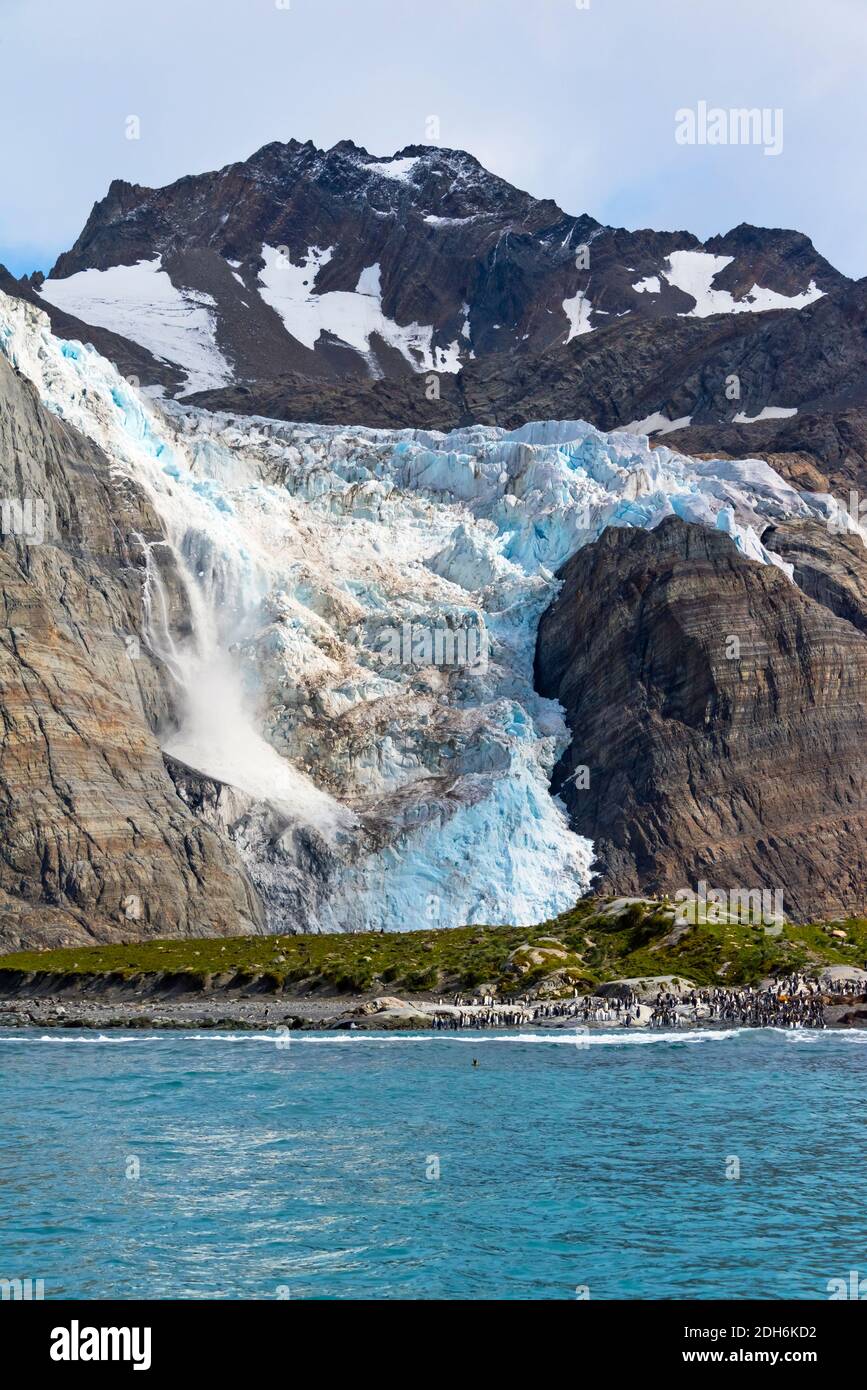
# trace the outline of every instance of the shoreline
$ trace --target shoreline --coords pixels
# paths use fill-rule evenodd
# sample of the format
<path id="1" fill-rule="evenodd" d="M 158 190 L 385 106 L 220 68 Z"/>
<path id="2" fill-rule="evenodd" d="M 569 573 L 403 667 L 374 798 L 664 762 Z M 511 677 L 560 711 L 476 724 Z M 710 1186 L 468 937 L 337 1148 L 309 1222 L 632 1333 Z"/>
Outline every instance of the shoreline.
<path id="1" fill-rule="evenodd" d="M 690 996 L 705 993 L 681 988 L 682 999 L 673 994 L 645 1003 L 631 990 L 631 982 L 613 982 L 604 993 L 565 1001 L 521 1000 L 510 1002 L 470 999 L 455 1003 L 429 997 L 367 996 L 300 996 L 192 994 L 144 998 L 89 999 L 69 990 L 53 995 L 25 995 L 0 998 L 0 1030 L 27 1028 L 81 1030 L 204 1031 L 384 1031 L 489 1032 L 518 1027 L 541 1031 L 556 1029 L 582 1033 L 620 1028 L 650 1033 L 659 1029 L 717 1029 L 721 1027 L 788 1027 L 803 1031 L 867 1027 L 867 993 L 815 992 L 804 1019 L 787 1018 L 785 1003 L 779 1013 L 759 1014 L 754 990 L 730 990 L 716 1012 L 706 1003 L 690 1004 Z"/>
<path id="2" fill-rule="evenodd" d="M 376 1030 L 483 1031 L 510 1028 L 592 1030 L 602 1028 L 654 1029 L 740 1025 L 812 1028 L 867 1026 L 867 920 L 784 928 L 774 935 L 749 922 L 678 924 L 670 903 L 652 899 L 585 899 L 555 921 L 531 927 L 434 928 L 391 935 L 379 932 L 234 938 L 151 939 L 145 942 L 12 953 L 0 958 L 0 1027 L 73 1029 Z"/>

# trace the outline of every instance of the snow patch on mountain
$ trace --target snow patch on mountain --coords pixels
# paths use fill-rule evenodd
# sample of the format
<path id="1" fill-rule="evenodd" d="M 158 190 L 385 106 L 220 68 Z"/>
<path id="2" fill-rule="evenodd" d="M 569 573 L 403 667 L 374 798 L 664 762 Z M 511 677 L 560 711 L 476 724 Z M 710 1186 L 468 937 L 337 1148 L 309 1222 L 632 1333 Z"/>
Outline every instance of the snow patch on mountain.
<path id="1" fill-rule="evenodd" d="M 160 360 L 179 366 L 187 373 L 185 393 L 218 388 L 232 382 L 232 370 L 217 345 L 213 315 L 214 301 L 209 295 L 186 288 L 178 290 L 162 267 L 160 255 L 153 260 L 115 266 L 103 271 L 94 269 L 80 271 L 64 279 L 46 279 L 39 292 L 49 303 L 91 325 L 110 330 L 139 344 Z"/>
<path id="2" fill-rule="evenodd" d="M 754 284 L 743 299 L 735 299 L 729 291 L 714 289 L 712 282 L 719 273 L 735 259 L 731 256 L 717 256 L 707 252 L 695 250 L 673 251 L 667 258 L 667 268 L 660 272 L 669 284 L 695 299 L 695 308 L 678 315 L 682 317 L 705 317 L 720 313 L 759 312 L 777 308 L 800 309 L 822 297 L 823 293 L 812 280 L 807 290 L 790 297 Z M 648 282 L 643 281 L 646 292 L 654 293 Z"/>
<path id="3" fill-rule="evenodd" d="M 575 295 L 562 301 L 562 307 L 569 321 L 569 331 L 565 341 L 567 345 L 575 337 L 593 331 L 593 326 L 590 321 L 593 307 L 584 290 L 578 290 Z"/>
<path id="4" fill-rule="evenodd" d="M 331 291 L 318 295 L 313 287 L 319 271 L 332 260 L 336 248 L 311 247 L 298 265 L 294 263 L 284 248 L 276 248 L 265 244 L 262 248 L 264 267 L 259 273 L 260 295 L 280 316 L 288 333 L 312 351 L 323 332 L 329 333 L 365 356 L 372 365 L 373 355 L 370 339 L 374 334 L 398 350 L 415 371 L 458 372 L 461 366 L 459 344 L 455 341 L 445 348 L 433 344 L 433 327 L 413 323 L 402 326 L 383 314 L 381 298 L 381 272 L 378 263 L 362 271 L 355 291 Z"/>
<path id="5" fill-rule="evenodd" d="M 756 415 L 750 416 L 743 412 L 738 412 L 733 418 L 733 422 L 739 424 L 748 424 L 770 419 L 781 419 L 790 418 L 798 414 L 797 407 L 786 408 L 767 405 L 760 410 Z"/>
<path id="6" fill-rule="evenodd" d="M 412 172 L 418 162 L 417 157 L 403 157 L 381 162 L 370 163 L 367 167 L 380 176 L 396 180 L 400 182 L 410 182 Z"/>
<path id="7" fill-rule="evenodd" d="M 685 416 L 672 420 L 657 410 L 641 420 L 632 422 L 620 428 L 625 432 L 640 434 L 658 434 L 662 435 L 687 427 L 691 424 L 691 416 Z"/>
<path id="8" fill-rule="evenodd" d="M 428 225 L 436 227 L 458 227 L 473 223 L 478 220 L 478 214 L 458 217 L 439 216 L 432 214 L 424 216 L 423 221 Z"/>

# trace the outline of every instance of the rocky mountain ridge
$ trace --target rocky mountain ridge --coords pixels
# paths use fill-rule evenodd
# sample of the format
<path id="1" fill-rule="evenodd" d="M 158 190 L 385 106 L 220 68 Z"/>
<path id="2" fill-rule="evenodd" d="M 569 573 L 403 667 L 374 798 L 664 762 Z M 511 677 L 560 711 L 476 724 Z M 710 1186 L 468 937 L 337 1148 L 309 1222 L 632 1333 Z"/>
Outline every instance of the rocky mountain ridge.
<path id="1" fill-rule="evenodd" d="M 514 426 L 532 419 L 585 417 L 600 428 L 645 427 L 648 432 L 774 418 L 809 409 L 828 414 L 863 405 L 863 294 L 817 253 L 799 232 L 739 226 L 702 244 L 692 233 L 618 230 L 515 189 L 464 151 L 414 145 L 382 159 L 345 140 L 327 151 L 294 141 L 266 145 L 248 160 L 152 190 L 116 180 L 93 210 L 76 244 L 59 258 L 49 278 L 3 279 L 2 288 L 40 303 L 62 335 L 91 341 L 127 375 L 214 408 L 324 423 L 453 428 L 474 422 Z M 809 383 L 804 368 L 806 346 L 820 377 Z M 739 377 L 738 395 L 726 394 L 732 373 Z"/>

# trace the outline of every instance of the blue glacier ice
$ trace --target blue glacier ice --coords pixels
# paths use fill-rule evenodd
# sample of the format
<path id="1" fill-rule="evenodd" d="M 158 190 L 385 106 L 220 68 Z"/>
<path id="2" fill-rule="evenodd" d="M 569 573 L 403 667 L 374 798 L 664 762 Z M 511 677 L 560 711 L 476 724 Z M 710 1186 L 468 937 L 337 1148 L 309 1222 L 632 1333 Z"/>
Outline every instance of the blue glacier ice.
<path id="1" fill-rule="evenodd" d="M 180 719 L 163 740 L 167 751 L 237 790 L 232 835 L 264 897 L 272 928 L 342 929 L 539 921 L 569 906 L 589 885 L 593 845 L 570 831 L 563 809 L 549 793 L 550 773 L 568 737 L 561 709 L 533 691 L 533 658 L 539 618 L 557 591 L 556 572 L 568 557 L 612 525 L 653 528 L 668 514 L 727 533 L 745 557 L 787 568 L 759 539 L 767 522 L 788 517 L 835 517 L 852 527 L 836 500 L 799 492 L 760 460 L 694 460 L 628 432 L 604 434 L 582 421 L 542 421 L 511 431 L 478 426 L 448 433 L 317 426 L 203 412 L 141 393 L 91 347 L 59 341 L 38 309 L 0 294 L 0 350 L 35 384 L 44 405 L 100 445 L 117 474 L 135 479 L 150 495 L 186 586 L 194 634 L 183 640 L 161 622 L 159 555 L 148 551 L 141 636 L 177 687 Z M 396 637 L 403 631 L 453 632 L 469 626 L 485 631 L 487 659 L 479 669 L 408 661 Z"/>

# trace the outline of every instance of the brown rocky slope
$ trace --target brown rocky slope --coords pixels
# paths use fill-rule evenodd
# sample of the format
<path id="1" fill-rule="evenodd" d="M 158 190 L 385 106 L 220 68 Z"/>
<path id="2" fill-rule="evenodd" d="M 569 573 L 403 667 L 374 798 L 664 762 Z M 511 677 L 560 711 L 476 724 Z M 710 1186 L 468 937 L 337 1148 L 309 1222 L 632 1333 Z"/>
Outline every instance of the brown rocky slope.
<path id="1" fill-rule="evenodd" d="M 0 549 L 0 828 L 0 950 L 161 936 L 234 934 L 262 927 L 261 909 L 244 870 L 230 845 L 197 821 L 176 792 L 151 728 L 170 701 L 159 668 L 136 638 L 141 612 L 141 547 L 135 536 L 159 541 L 158 522 L 145 496 L 128 482 L 113 478 L 102 452 L 42 407 L 32 386 L 0 356 L 0 494 L 27 501 L 41 523 L 16 536 L 6 519 Z"/>
<path id="2" fill-rule="evenodd" d="M 782 889 L 786 914 L 796 920 L 864 911 L 867 903 L 867 649 L 865 632 L 806 594 L 779 569 L 746 560 L 727 536 L 669 518 L 653 532 L 612 528 L 566 563 L 561 593 L 541 621 L 536 659 L 538 689 L 563 703 L 574 738 L 556 770 L 554 785 L 569 809 L 573 827 L 596 841 L 599 890 L 673 892 L 705 883 L 718 889 Z M 867 573 L 867 551 L 846 550 L 847 564 L 860 563 L 860 582 Z M 846 601 L 857 606 L 858 583 L 846 583 Z"/>

